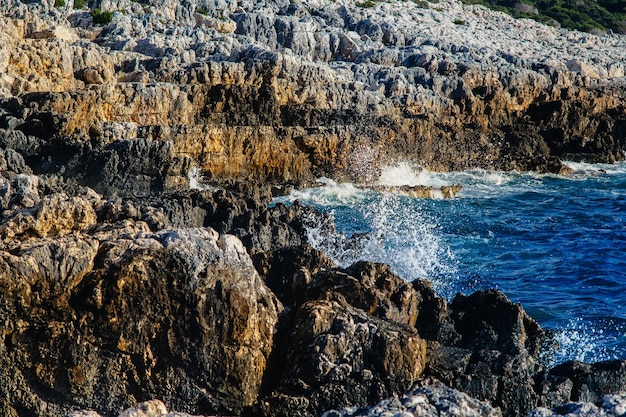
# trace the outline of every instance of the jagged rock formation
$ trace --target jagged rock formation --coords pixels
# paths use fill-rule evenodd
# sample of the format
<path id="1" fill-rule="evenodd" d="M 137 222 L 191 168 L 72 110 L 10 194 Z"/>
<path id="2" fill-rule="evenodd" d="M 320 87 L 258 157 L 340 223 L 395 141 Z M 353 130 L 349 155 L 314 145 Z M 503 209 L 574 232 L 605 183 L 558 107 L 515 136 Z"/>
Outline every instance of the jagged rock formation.
<path id="1" fill-rule="evenodd" d="M 471 409 L 518 417 L 537 407 L 555 407 L 569 401 L 598 401 L 605 393 L 624 390 L 624 362 L 589 365 L 572 363 L 546 370 L 539 351 L 547 336 L 523 310 L 497 291 L 484 291 L 445 302 L 423 281 L 407 283 L 383 265 L 364 262 L 342 269 L 306 243 L 306 225 L 321 215 L 300 205 L 268 207 L 271 185 L 301 185 L 321 175 L 372 183 L 382 163 L 403 159 L 441 170 L 483 167 L 561 172 L 560 158 L 612 161 L 624 158 L 626 131 L 621 40 L 617 35 L 601 37 L 565 32 L 447 0 L 433 5 L 393 2 L 362 8 L 349 1 L 312 0 L 304 3 L 229 1 L 204 2 L 100 0 L 102 10 L 117 10 L 111 24 L 97 26 L 87 11 L 53 6 L 50 1 L 0 2 L 0 381 L 0 415 L 58 417 L 79 409 L 91 409 L 113 416 L 136 403 L 158 398 L 183 413 L 314 416 L 333 408 L 368 406 L 405 393 L 427 378 L 490 404 L 474 401 L 454 391 L 432 387 L 427 400 L 437 409 L 437 395 L 451 395 Z M 220 189 L 188 190 L 193 167 Z"/>
<path id="2" fill-rule="evenodd" d="M 477 6 L 469 7 L 452 0 L 435 4 L 407 2 L 378 3 L 372 8 L 360 8 L 350 1 L 314 1 L 302 3 L 229 1 L 210 3 L 100 1 L 101 9 L 115 11 L 112 24 L 96 26 L 87 12 L 40 2 L 22 3 L 16 0 L 3 3 L 0 31 L 3 41 L 0 55 L 2 106 L 1 127 L 26 133 L 28 144 L 37 144 L 38 152 L 27 163 L 36 173 L 59 173 L 108 195 L 136 195 L 186 186 L 189 167 L 196 164 L 213 181 L 254 178 L 273 182 L 302 184 L 320 175 L 363 181 L 374 179 L 379 165 L 395 160 L 407 160 L 438 171 L 476 167 L 560 172 L 560 159 L 611 161 L 624 159 L 625 132 L 622 36 L 580 34 L 513 19 Z M 120 171 L 136 178 L 135 189 L 118 180 Z M 196 12 L 201 5 L 208 15 Z"/>
<path id="3" fill-rule="evenodd" d="M 257 197 L 225 190 L 191 190 L 142 198 L 105 200 L 91 189 L 78 189 L 74 195 L 55 192 L 58 178 L 17 174 L 1 188 L 3 212 L 0 222 L 0 273 L 2 332 L 0 339 L 0 412 L 8 416 L 44 415 L 61 416 L 75 409 L 93 409 L 107 416 L 139 402 L 159 397 L 171 408 L 188 413 L 273 416 L 286 415 L 314 416 L 332 408 L 373 404 L 405 393 L 428 376 L 501 409 L 504 416 L 521 416 L 538 406 L 555 406 L 571 400 L 595 401 L 608 392 L 624 390 L 624 363 L 567 364 L 546 371 L 541 361 L 540 346 L 546 335 L 523 310 L 497 291 L 483 291 L 467 296 L 458 295 L 450 304 L 437 296 L 426 281 L 406 282 L 391 272 L 388 266 L 363 261 L 344 269 L 334 267 L 329 258 L 306 243 L 306 222 L 319 221 L 317 213 L 298 204 L 266 208 L 268 195 Z M 472 410 L 483 405 L 469 401 Z"/>
<path id="4" fill-rule="evenodd" d="M 611 417 L 623 416 L 626 411 L 626 397 L 622 394 L 618 395 L 608 395 L 603 397 L 601 401 L 596 404 L 588 402 L 571 402 L 550 410 L 542 407 L 535 410 L 528 417 L 553 417 L 577 415 L 584 416 Z"/>

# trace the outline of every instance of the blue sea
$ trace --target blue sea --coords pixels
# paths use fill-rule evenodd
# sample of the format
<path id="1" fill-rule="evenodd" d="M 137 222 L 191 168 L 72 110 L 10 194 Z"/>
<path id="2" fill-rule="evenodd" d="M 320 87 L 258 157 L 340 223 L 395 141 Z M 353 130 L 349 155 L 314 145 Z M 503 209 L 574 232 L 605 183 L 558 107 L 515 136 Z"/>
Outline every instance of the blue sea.
<path id="1" fill-rule="evenodd" d="M 404 163 L 383 169 L 379 183 L 387 185 L 425 185 L 434 186 L 462 184 L 463 190 L 453 199 L 419 199 L 390 193 L 365 190 L 351 184 L 341 184 L 322 178 L 319 187 L 298 191 L 276 200 L 289 203 L 297 199 L 330 214 L 338 233 L 331 235 L 322 233 L 323 225 L 311 225 L 308 236 L 317 248 L 325 251 L 342 267 L 361 259 L 390 264 L 396 273 L 408 281 L 423 277 L 432 281 L 438 293 L 450 300 L 457 292 L 470 293 L 479 289 L 498 288 L 519 304 L 546 329 L 553 329 L 560 346 L 554 359 L 555 364 L 571 358 L 591 362 L 613 359 L 626 359 L 626 163 L 612 165 L 567 163 L 575 172 L 569 177 L 523 173 L 476 170 L 453 173 L 431 173 Z M 358 250 L 347 238 L 358 236 Z"/>

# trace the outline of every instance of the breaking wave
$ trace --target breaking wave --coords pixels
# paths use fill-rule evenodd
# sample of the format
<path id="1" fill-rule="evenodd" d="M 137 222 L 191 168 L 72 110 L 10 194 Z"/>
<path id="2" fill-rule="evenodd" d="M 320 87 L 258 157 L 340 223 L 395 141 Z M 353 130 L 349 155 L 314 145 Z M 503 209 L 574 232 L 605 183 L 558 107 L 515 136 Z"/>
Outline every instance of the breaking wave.
<path id="1" fill-rule="evenodd" d="M 297 199 L 327 213 L 326 222 L 337 224 L 337 232 L 329 233 L 332 228 L 313 223 L 308 232 L 313 245 L 324 251 L 342 267 L 361 259 L 390 264 L 395 273 L 408 280 L 424 277 L 432 281 L 438 293 L 450 299 L 456 292 L 468 293 L 479 289 L 498 288 L 515 302 L 519 302 L 545 328 L 553 330 L 560 347 L 555 354 L 556 361 L 575 359 L 591 362 L 612 359 L 626 359 L 626 217 L 626 164 L 606 165 L 567 162 L 572 171 L 568 176 L 478 170 L 450 173 L 435 173 L 417 169 L 409 164 L 399 164 L 382 170 L 377 184 L 387 186 L 416 185 L 440 186 L 460 183 L 464 187 L 454 199 L 420 199 L 364 189 L 352 184 L 341 184 L 325 179 L 320 187 L 299 191 L 282 199 L 285 203 Z"/>

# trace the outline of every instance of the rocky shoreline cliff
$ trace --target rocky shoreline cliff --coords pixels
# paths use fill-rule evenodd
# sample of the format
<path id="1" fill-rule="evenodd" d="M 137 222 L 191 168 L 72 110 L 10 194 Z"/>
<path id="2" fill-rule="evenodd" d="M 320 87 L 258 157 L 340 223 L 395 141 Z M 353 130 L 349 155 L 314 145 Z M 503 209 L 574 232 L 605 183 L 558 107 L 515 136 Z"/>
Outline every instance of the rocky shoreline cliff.
<path id="1" fill-rule="evenodd" d="M 3 2 L 2 59 L 3 126 L 23 132 L 30 138 L 27 150 L 12 142 L 4 145 L 29 156 L 29 165 L 38 173 L 59 173 L 106 195 L 116 192 L 107 185 L 135 195 L 183 187 L 191 164 L 213 181 L 254 179 L 281 184 L 303 185 L 320 176 L 361 181 L 372 180 L 381 164 L 402 160 L 435 170 L 460 170 L 473 167 L 561 172 L 561 159 L 612 162 L 624 159 L 625 143 L 623 35 L 596 35 L 554 29 L 529 20 L 517 20 L 478 6 L 464 6 L 454 0 L 435 3 L 400 1 L 374 3 L 374 7 L 360 7 L 354 1 L 268 2 L 144 2 L 102 0 L 97 4 L 102 10 L 115 11 L 109 25 L 96 24 L 88 11 L 53 6 L 45 2 Z M 115 176 L 119 159 L 126 177 L 134 177 L 134 189 Z"/>
<path id="2" fill-rule="evenodd" d="M 521 308 L 495 289 L 443 300 L 426 281 L 406 282 L 383 265 L 363 261 L 342 270 L 308 243 L 306 229 L 324 215 L 298 204 L 270 206 L 271 195 L 307 185 L 320 176 L 371 184 L 382 165 L 404 160 L 432 170 L 513 169 L 567 174 L 562 159 L 610 163 L 625 159 L 626 139 L 624 36 L 612 34 L 600 36 L 559 30 L 453 1 L 427 2 L 277 1 L 101 1 L 82 8 L 60 2 L 6 0 L 0 4 L 0 414 L 8 416 L 83 416 L 89 408 L 107 417 L 142 402 L 126 415 L 166 415 L 166 407 L 184 413 L 252 416 L 381 415 L 385 412 L 436 415 L 559 415 L 574 409 L 570 401 L 591 403 L 579 407 L 620 416 L 626 390 L 626 363 L 618 361 L 594 364 L 571 362 L 548 368 L 552 338 Z M 95 23 L 93 8 L 113 12 L 111 22 Z M 204 182 L 193 189 L 191 172 L 199 172 Z"/>

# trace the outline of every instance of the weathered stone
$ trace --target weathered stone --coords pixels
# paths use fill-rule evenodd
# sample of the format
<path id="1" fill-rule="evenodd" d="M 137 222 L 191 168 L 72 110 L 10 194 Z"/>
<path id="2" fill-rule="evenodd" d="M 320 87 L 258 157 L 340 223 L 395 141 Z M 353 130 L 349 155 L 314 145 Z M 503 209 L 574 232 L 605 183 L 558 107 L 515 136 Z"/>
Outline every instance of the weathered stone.
<path id="1" fill-rule="evenodd" d="M 0 235 L 7 241 L 15 238 L 22 239 L 32 236 L 44 237 L 49 236 L 60 236 L 77 231 L 83 231 L 96 224 L 97 221 L 95 211 L 90 201 L 80 197 L 69 197 L 57 194 L 45 197 L 35 205 L 31 205 L 34 201 L 26 193 L 21 202 L 30 207 L 14 212 L 0 222 Z M 31 193 L 34 197 L 38 195 Z"/>
<path id="2" fill-rule="evenodd" d="M 552 417 L 577 415 L 578 416 L 596 416 L 617 417 L 626 414 L 626 399 L 624 394 L 612 394 L 610 395 L 605 395 L 598 404 L 579 402 L 571 402 L 555 407 L 551 410 L 544 407 L 538 408 L 532 411 L 528 417 Z"/>
<path id="3" fill-rule="evenodd" d="M 0 382 L 2 397 L 11 399 L 1 404 L 6 415 L 13 415 L 15 409 L 26 410 L 33 414 L 66 415 L 68 408 L 90 408 L 108 413 L 134 404 L 134 399 L 148 395 L 163 398 L 173 408 L 193 412 L 234 414 L 256 403 L 274 342 L 274 332 L 282 306 L 259 277 L 245 248 L 237 238 L 207 229 L 185 227 L 210 221 L 227 230 L 239 228 L 240 217 L 245 217 L 248 227 L 242 234 L 255 233 L 257 221 L 271 230 L 280 225 L 284 231 L 298 224 L 298 210 L 281 206 L 269 211 L 251 196 L 243 204 L 225 191 L 189 192 L 187 198 L 201 200 L 203 217 L 195 219 L 185 214 L 184 195 L 171 199 L 167 216 L 160 210 L 147 205 L 149 200 L 104 202 L 90 189 L 81 195 L 70 198 L 59 195 L 44 196 L 40 205 L 32 207 L 33 227 L 41 232 L 21 241 L 26 235 L 5 235 L 10 252 L 1 247 L 0 265 L 1 311 L 6 321 L 0 339 L 1 363 Z M 88 228 L 66 223 L 77 206 L 99 216 L 99 223 Z M 54 398 L 42 397 L 34 387 L 42 385 L 55 394 Z M 35 227 L 44 218 L 57 221 L 54 227 Z M 18 208 L 7 216 L 12 221 L 27 209 Z M 277 239 L 274 245 L 289 245 L 289 240 Z M 45 209 L 57 216 L 38 216 Z"/>
<path id="4" fill-rule="evenodd" d="M 156 400 L 152 400 L 150 401 L 144 402 L 136 406 L 123 411 L 118 417 L 164 417 L 167 413 L 167 409 L 165 405 L 162 401 Z"/>
<path id="5" fill-rule="evenodd" d="M 298 308 L 294 320 L 293 333 L 289 335 L 286 356 L 281 362 L 279 383 L 271 394 L 261 401 L 261 411 L 263 415 L 318 415 L 331 407 L 368 404 L 379 401 L 389 396 L 407 391 L 418 379 L 423 372 L 426 361 L 426 344 L 415 331 L 392 321 L 382 320 L 369 316 L 363 311 L 350 306 L 340 299 L 311 301 Z M 307 401 L 294 401 L 300 396 Z"/>
<path id="6" fill-rule="evenodd" d="M 501 407 L 503 415 L 523 415 L 536 405 L 554 407 L 571 400 L 598 401 L 610 390 L 624 390 L 623 363 L 590 365 L 568 364 L 546 371 L 537 360 L 542 332 L 523 311 L 498 292 L 481 292 L 446 303 L 422 280 L 408 285 L 383 265 L 360 263 L 341 270 L 306 243 L 306 217 L 318 215 L 300 205 L 268 207 L 270 184 L 286 188 L 310 184 L 321 175 L 373 184 L 388 161 L 409 161 L 432 170 L 479 168 L 530 170 L 565 174 L 562 159 L 608 162 L 623 160 L 626 147 L 625 90 L 623 82 L 623 37 L 562 31 L 453 0 L 441 0 L 434 9 L 412 2 L 379 2 L 367 9 L 351 1 L 163 1 L 157 6 L 125 0 L 101 0 L 98 7 L 116 12 L 111 24 L 95 26 L 89 12 L 57 6 L 50 0 L 0 2 L 0 271 L 0 415 L 62 415 L 80 408 L 93 408 L 109 416 L 152 397 L 185 412 L 317 415 L 329 408 L 370 404 L 407 391 L 422 375 L 434 376 L 451 386 Z M 471 403 L 468 413 L 492 410 L 451 393 L 455 406 L 443 411 L 442 393 L 426 401 L 438 411 L 454 413 Z M 200 169 L 208 186 L 223 186 L 231 191 L 187 191 L 192 167 Z M 128 413 L 148 413 L 143 404 Z M 400 412 L 397 400 L 387 402 Z"/>
<path id="7" fill-rule="evenodd" d="M 364 188 L 370 189 L 381 192 L 388 192 L 416 198 L 430 198 L 434 199 L 445 198 L 454 198 L 457 193 L 462 189 L 461 185 L 444 186 L 440 187 L 418 186 L 396 186 L 375 185 L 371 186 L 365 186 Z"/>
<path id="8" fill-rule="evenodd" d="M 387 416 L 410 417 L 414 416 L 427 417 L 471 417 L 476 416 L 497 417 L 502 415 L 498 409 L 492 407 L 487 403 L 478 401 L 460 392 L 439 384 L 431 384 L 416 388 L 399 398 L 387 399 L 375 405 L 354 411 L 350 409 L 338 411 L 327 411 L 322 417 L 334 417 L 334 412 L 339 417 L 354 417 L 358 416 L 377 417 Z"/>
<path id="9" fill-rule="evenodd" d="M 575 361 L 570 361 L 559 365 L 551 369 L 547 373 L 547 377 L 565 378 L 571 382 L 571 391 L 568 399 L 572 401 L 589 402 L 596 403 L 600 401 L 605 394 L 609 394 L 621 392 L 626 392 L 626 361 L 615 361 L 601 362 L 593 364 L 587 364 Z"/>

